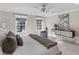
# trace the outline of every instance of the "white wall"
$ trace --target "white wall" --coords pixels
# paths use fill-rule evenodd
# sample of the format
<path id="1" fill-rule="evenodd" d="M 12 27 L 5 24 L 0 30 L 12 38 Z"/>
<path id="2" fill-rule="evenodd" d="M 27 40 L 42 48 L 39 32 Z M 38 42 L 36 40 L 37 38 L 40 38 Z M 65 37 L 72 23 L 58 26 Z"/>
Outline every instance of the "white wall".
<path id="1" fill-rule="evenodd" d="M 30 16 L 27 16 L 26 25 L 26 31 L 21 33 L 18 33 L 24 36 L 25 35 L 26 36 L 32 33 L 33 34 L 41 35 L 40 34 L 40 30 L 37 30 L 37 26 L 36 22 L 37 18 L 38 18 L 40 17 L 36 17 L 32 15 L 28 15 Z M 43 25 L 44 28 L 45 26 L 44 18 L 39 18 L 42 19 Z"/>
<path id="2" fill-rule="evenodd" d="M 36 33 L 36 28 L 37 30 L 36 25 L 36 20 L 34 16 L 28 16 L 27 19 L 27 28 L 26 26 L 27 30 L 26 28 L 27 35 L 31 33 Z"/>
<path id="3" fill-rule="evenodd" d="M 16 20 L 14 14 L 12 13 L 4 12 L 0 12 L 0 28 L 2 24 L 5 23 L 6 23 L 6 29 L 8 30 L 12 30 L 10 31 L 16 32 L 15 29 Z M 26 33 L 25 34 L 27 35 L 31 33 L 39 34 L 38 33 L 36 23 L 36 17 L 31 15 L 27 17 L 27 22 L 26 27 L 27 25 L 26 29 Z M 56 15 L 54 16 L 53 16 L 43 19 L 44 22 L 43 27 L 47 26 L 48 28 L 48 36 L 52 36 L 53 34 L 52 29 L 54 28 L 54 24 L 58 23 L 59 21 L 59 19 L 57 15 Z M 79 11 L 75 11 L 75 12 L 70 13 L 70 27 L 77 32 L 76 33 L 77 37 L 79 34 Z M 46 25 L 45 23 L 46 21 Z"/>
<path id="4" fill-rule="evenodd" d="M 27 17 L 27 28 L 26 26 L 27 30 L 26 28 L 27 34 L 27 35 L 31 33 L 40 35 L 40 30 L 37 30 L 37 26 L 36 21 L 38 17 L 36 17 L 31 15 Z M 42 18 L 40 18 L 44 21 L 42 21 L 43 23 L 43 27 L 45 27 L 45 23 L 44 20 L 46 19 Z"/>
<path id="5" fill-rule="evenodd" d="M 70 25 L 71 29 L 75 30 L 75 34 L 76 34 L 75 38 L 74 38 L 76 43 L 79 43 L 79 11 L 75 11 L 75 12 L 70 13 Z"/>
<path id="6" fill-rule="evenodd" d="M 74 12 L 70 13 L 70 26 L 74 31 L 75 29 L 76 35 L 77 36 L 79 36 L 79 11 Z"/>
<path id="7" fill-rule="evenodd" d="M 14 32 L 15 32 L 15 18 L 13 14 L 11 13 L 4 12 L 0 12 L 0 28 L 3 26 L 1 26 L 4 22 L 6 26 L 7 31 L 8 30 L 9 31 L 10 30 Z"/>
<path id="8" fill-rule="evenodd" d="M 71 12 L 70 15 L 69 20 L 70 18 L 70 27 L 73 31 L 74 29 L 76 33 L 76 36 L 79 35 L 79 11 L 74 11 L 76 12 Z M 54 24 L 58 23 L 59 21 L 58 15 L 54 15 L 56 16 L 52 16 L 46 19 L 46 25 L 48 28 L 48 35 L 51 36 L 53 35 L 52 29 L 54 28 Z"/>
<path id="9" fill-rule="evenodd" d="M 16 18 L 14 13 L 9 13 L 9 12 L 0 12 L 0 29 L 2 26 L 1 26 L 4 23 L 6 24 L 6 28 L 8 31 L 10 30 L 16 33 Z M 36 17 L 35 16 L 29 15 L 27 16 L 27 20 L 26 20 L 26 32 L 20 34 L 25 35 L 27 36 L 28 34 L 33 33 L 33 34 L 39 34 L 39 31 L 37 30 Z M 45 25 L 43 24 L 43 28 Z M 43 21 L 44 21 L 44 18 L 43 18 Z M 43 22 L 43 23 L 45 23 Z"/>
<path id="10" fill-rule="evenodd" d="M 48 28 L 48 36 L 53 36 L 54 33 L 53 33 L 52 29 L 54 29 L 54 24 L 56 24 L 60 21 L 59 20 L 58 16 L 52 16 L 47 18 L 46 19 L 46 25 Z"/>

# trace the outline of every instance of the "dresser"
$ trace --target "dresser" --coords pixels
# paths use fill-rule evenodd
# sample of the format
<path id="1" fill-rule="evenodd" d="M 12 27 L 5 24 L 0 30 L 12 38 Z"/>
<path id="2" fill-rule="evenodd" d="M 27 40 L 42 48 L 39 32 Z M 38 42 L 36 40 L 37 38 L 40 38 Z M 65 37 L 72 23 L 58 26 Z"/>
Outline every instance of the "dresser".
<path id="1" fill-rule="evenodd" d="M 58 37 L 62 40 L 64 40 L 74 42 L 74 39 L 73 39 L 75 36 L 75 31 L 71 30 L 64 30 L 58 29 L 54 29 L 52 30 L 56 33 L 54 34 L 58 36 L 56 37 Z"/>

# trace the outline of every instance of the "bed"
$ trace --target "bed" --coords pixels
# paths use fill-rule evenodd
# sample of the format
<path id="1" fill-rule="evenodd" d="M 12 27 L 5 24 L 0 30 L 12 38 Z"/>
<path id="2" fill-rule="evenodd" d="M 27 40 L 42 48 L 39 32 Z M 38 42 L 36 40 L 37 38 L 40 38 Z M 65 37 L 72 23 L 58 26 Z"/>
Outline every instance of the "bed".
<path id="1" fill-rule="evenodd" d="M 28 36 L 26 37 L 22 37 L 23 39 L 24 45 L 21 47 L 17 47 L 16 52 L 15 50 L 14 55 L 57 55 L 61 54 L 61 53 L 57 45 L 49 49 L 48 49 L 42 45 L 32 38 Z"/>
<path id="2" fill-rule="evenodd" d="M 57 55 L 61 54 L 61 52 L 58 47 L 57 45 L 53 46 L 52 48 L 48 49 L 44 46 L 29 36 L 22 36 L 23 42 L 23 46 L 17 46 L 17 47 L 14 53 L 12 54 L 15 55 Z M 6 35 L 6 33 L 0 30 L 0 45 L 2 42 L 1 41 Z M 1 49 L 1 46 L 0 48 L 0 55 L 3 55 L 3 53 Z"/>

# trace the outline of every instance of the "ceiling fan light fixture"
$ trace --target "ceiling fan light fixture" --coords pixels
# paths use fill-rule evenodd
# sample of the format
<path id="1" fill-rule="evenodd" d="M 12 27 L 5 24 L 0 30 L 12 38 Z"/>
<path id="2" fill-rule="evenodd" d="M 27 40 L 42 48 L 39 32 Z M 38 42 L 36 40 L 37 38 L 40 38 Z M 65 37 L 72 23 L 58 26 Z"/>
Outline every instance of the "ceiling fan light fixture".
<path id="1" fill-rule="evenodd" d="M 46 12 L 46 8 L 41 8 L 42 12 Z"/>

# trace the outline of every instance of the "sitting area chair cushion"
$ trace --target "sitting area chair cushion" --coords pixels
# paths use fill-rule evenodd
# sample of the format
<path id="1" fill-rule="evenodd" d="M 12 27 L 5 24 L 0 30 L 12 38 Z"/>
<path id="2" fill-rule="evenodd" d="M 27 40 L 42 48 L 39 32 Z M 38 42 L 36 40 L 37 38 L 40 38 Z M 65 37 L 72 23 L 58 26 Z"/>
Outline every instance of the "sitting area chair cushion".
<path id="1" fill-rule="evenodd" d="M 23 41 L 21 37 L 19 36 L 21 35 L 16 35 L 17 45 L 19 46 L 23 46 Z"/>
<path id="2" fill-rule="evenodd" d="M 7 36 L 3 41 L 1 46 L 3 54 L 13 54 L 13 53 L 16 49 L 17 46 L 16 37 L 12 36 Z"/>
<path id="3" fill-rule="evenodd" d="M 9 31 L 7 35 L 8 36 L 16 36 L 14 35 L 16 34 L 11 31 Z"/>

